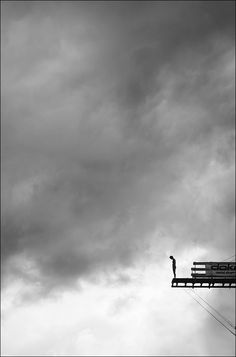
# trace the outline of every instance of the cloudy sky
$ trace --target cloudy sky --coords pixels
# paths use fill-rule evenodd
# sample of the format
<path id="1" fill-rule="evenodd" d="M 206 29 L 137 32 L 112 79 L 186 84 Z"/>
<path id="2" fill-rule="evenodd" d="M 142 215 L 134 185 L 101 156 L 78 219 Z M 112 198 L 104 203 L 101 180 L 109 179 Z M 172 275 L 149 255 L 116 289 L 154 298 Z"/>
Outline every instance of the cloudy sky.
<path id="1" fill-rule="evenodd" d="M 235 22 L 233 1 L 155 1 L 97 2 L 77 1 L 2 1 L 1 54 L 2 72 L 2 355 L 22 356 L 43 355 L 96 355 L 233 356 L 235 351 L 234 337 L 215 320 L 182 289 L 171 289 L 172 270 L 169 255 L 174 255 L 177 261 L 177 276 L 190 277 L 192 261 L 221 261 L 235 255 L 234 203 L 234 130 Z M 198 289 L 197 293 L 229 319 L 234 318 L 234 291 L 225 289 Z"/>

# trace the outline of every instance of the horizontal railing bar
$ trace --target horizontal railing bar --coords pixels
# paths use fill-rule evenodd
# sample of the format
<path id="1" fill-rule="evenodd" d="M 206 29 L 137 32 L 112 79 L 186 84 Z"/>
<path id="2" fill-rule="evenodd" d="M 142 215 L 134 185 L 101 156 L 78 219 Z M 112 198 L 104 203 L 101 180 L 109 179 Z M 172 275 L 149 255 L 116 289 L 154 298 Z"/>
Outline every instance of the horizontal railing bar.
<path id="1" fill-rule="evenodd" d="M 212 264 L 231 265 L 236 265 L 236 262 L 193 262 L 193 265 L 201 265 Z"/>
<path id="2" fill-rule="evenodd" d="M 234 272 L 234 269 L 216 269 L 218 270 L 214 269 L 202 268 L 191 268 L 191 270 L 198 271 L 215 271 L 213 272 L 217 271 L 226 272 L 224 271 Z"/>
<path id="3" fill-rule="evenodd" d="M 230 278 L 236 278 L 236 275 L 235 274 L 227 275 L 218 275 L 202 274 L 196 274 L 192 273 L 191 276 L 194 277 L 202 277 L 217 278 L 227 279 Z"/>
<path id="4" fill-rule="evenodd" d="M 207 281 L 210 282 L 214 280 L 214 282 L 220 282 L 218 283 L 224 282 L 228 282 L 226 283 L 232 282 L 236 283 L 236 279 L 231 277 L 226 278 L 214 277 L 215 278 L 209 277 L 211 278 L 204 278 L 200 279 L 192 278 L 173 278 L 172 280 L 173 284 L 175 282 L 184 282 L 182 283 L 189 282 L 207 282 Z"/>
<path id="5" fill-rule="evenodd" d="M 207 272 L 209 273 L 205 272 L 207 273 L 202 272 L 200 273 L 196 273 L 192 272 L 191 275 L 192 276 L 206 276 L 213 277 L 211 276 L 222 278 L 229 277 L 230 279 L 230 277 L 234 278 L 235 277 L 236 279 L 236 274 L 234 273 L 231 274 L 227 272 L 227 273 L 224 274 L 220 273 L 216 274 L 218 273 L 211 273 Z"/>

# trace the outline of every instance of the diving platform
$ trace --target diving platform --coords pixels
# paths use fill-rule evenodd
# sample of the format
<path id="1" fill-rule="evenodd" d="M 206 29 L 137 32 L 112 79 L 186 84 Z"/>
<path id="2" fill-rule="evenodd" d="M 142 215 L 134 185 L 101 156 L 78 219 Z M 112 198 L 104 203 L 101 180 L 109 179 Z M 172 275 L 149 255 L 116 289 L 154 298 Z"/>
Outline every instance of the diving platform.
<path id="1" fill-rule="evenodd" d="M 227 288 L 236 288 L 236 278 L 232 278 L 232 277 L 228 278 L 224 277 L 225 278 L 217 278 L 213 277 L 215 278 L 173 278 L 172 280 L 172 284 L 171 286 L 175 288 Z"/>
<path id="2" fill-rule="evenodd" d="M 207 262 L 193 262 L 193 266 L 195 266 L 191 268 L 191 278 L 173 278 L 171 286 L 174 288 L 236 288 L 236 262 Z"/>

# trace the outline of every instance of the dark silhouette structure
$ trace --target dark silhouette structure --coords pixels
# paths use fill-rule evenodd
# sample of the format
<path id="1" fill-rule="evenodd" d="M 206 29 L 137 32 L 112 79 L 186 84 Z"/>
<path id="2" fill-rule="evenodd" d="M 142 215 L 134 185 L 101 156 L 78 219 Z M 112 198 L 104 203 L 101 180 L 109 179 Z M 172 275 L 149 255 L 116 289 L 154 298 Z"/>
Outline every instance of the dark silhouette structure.
<path id="1" fill-rule="evenodd" d="M 175 279 L 176 277 L 176 260 L 175 259 L 172 255 L 169 257 L 172 261 L 172 268 L 174 276 Z"/>
<path id="2" fill-rule="evenodd" d="M 175 288 L 232 288 L 236 288 L 236 262 L 193 262 L 194 267 L 191 268 L 192 273 L 190 278 L 176 278 L 175 273 L 175 260 L 172 255 L 169 259 L 172 259 L 172 263 L 174 275 L 171 286 Z"/>

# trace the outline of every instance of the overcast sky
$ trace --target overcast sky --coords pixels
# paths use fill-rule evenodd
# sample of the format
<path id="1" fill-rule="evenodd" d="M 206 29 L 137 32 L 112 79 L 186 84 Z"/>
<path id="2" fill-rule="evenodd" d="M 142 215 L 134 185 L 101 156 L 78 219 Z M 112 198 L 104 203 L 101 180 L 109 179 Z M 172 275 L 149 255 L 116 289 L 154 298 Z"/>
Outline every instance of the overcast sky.
<path id="1" fill-rule="evenodd" d="M 221 261 L 235 255 L 234 187 L 235 161 L 234 153 L 235 135 L 234 119 L 235 107 L 235 22 L 233 1 L 152 1 L 95 2 L 83 1 L 3 1 L 1 39 L 2 87 L 2 355 L 82 355 L 154 355 L 233 356 L 235 351 L 234 337 L 197 304 L 184 290 L 171 288 L 172 271 L 169 255 L 173 254 L 177 261 L 177 276 L 190 277 L 193 261 Z M 202 289 L 197 292 L 229 319 L 234 319 L 234 291 L 225 289 Z"/>

